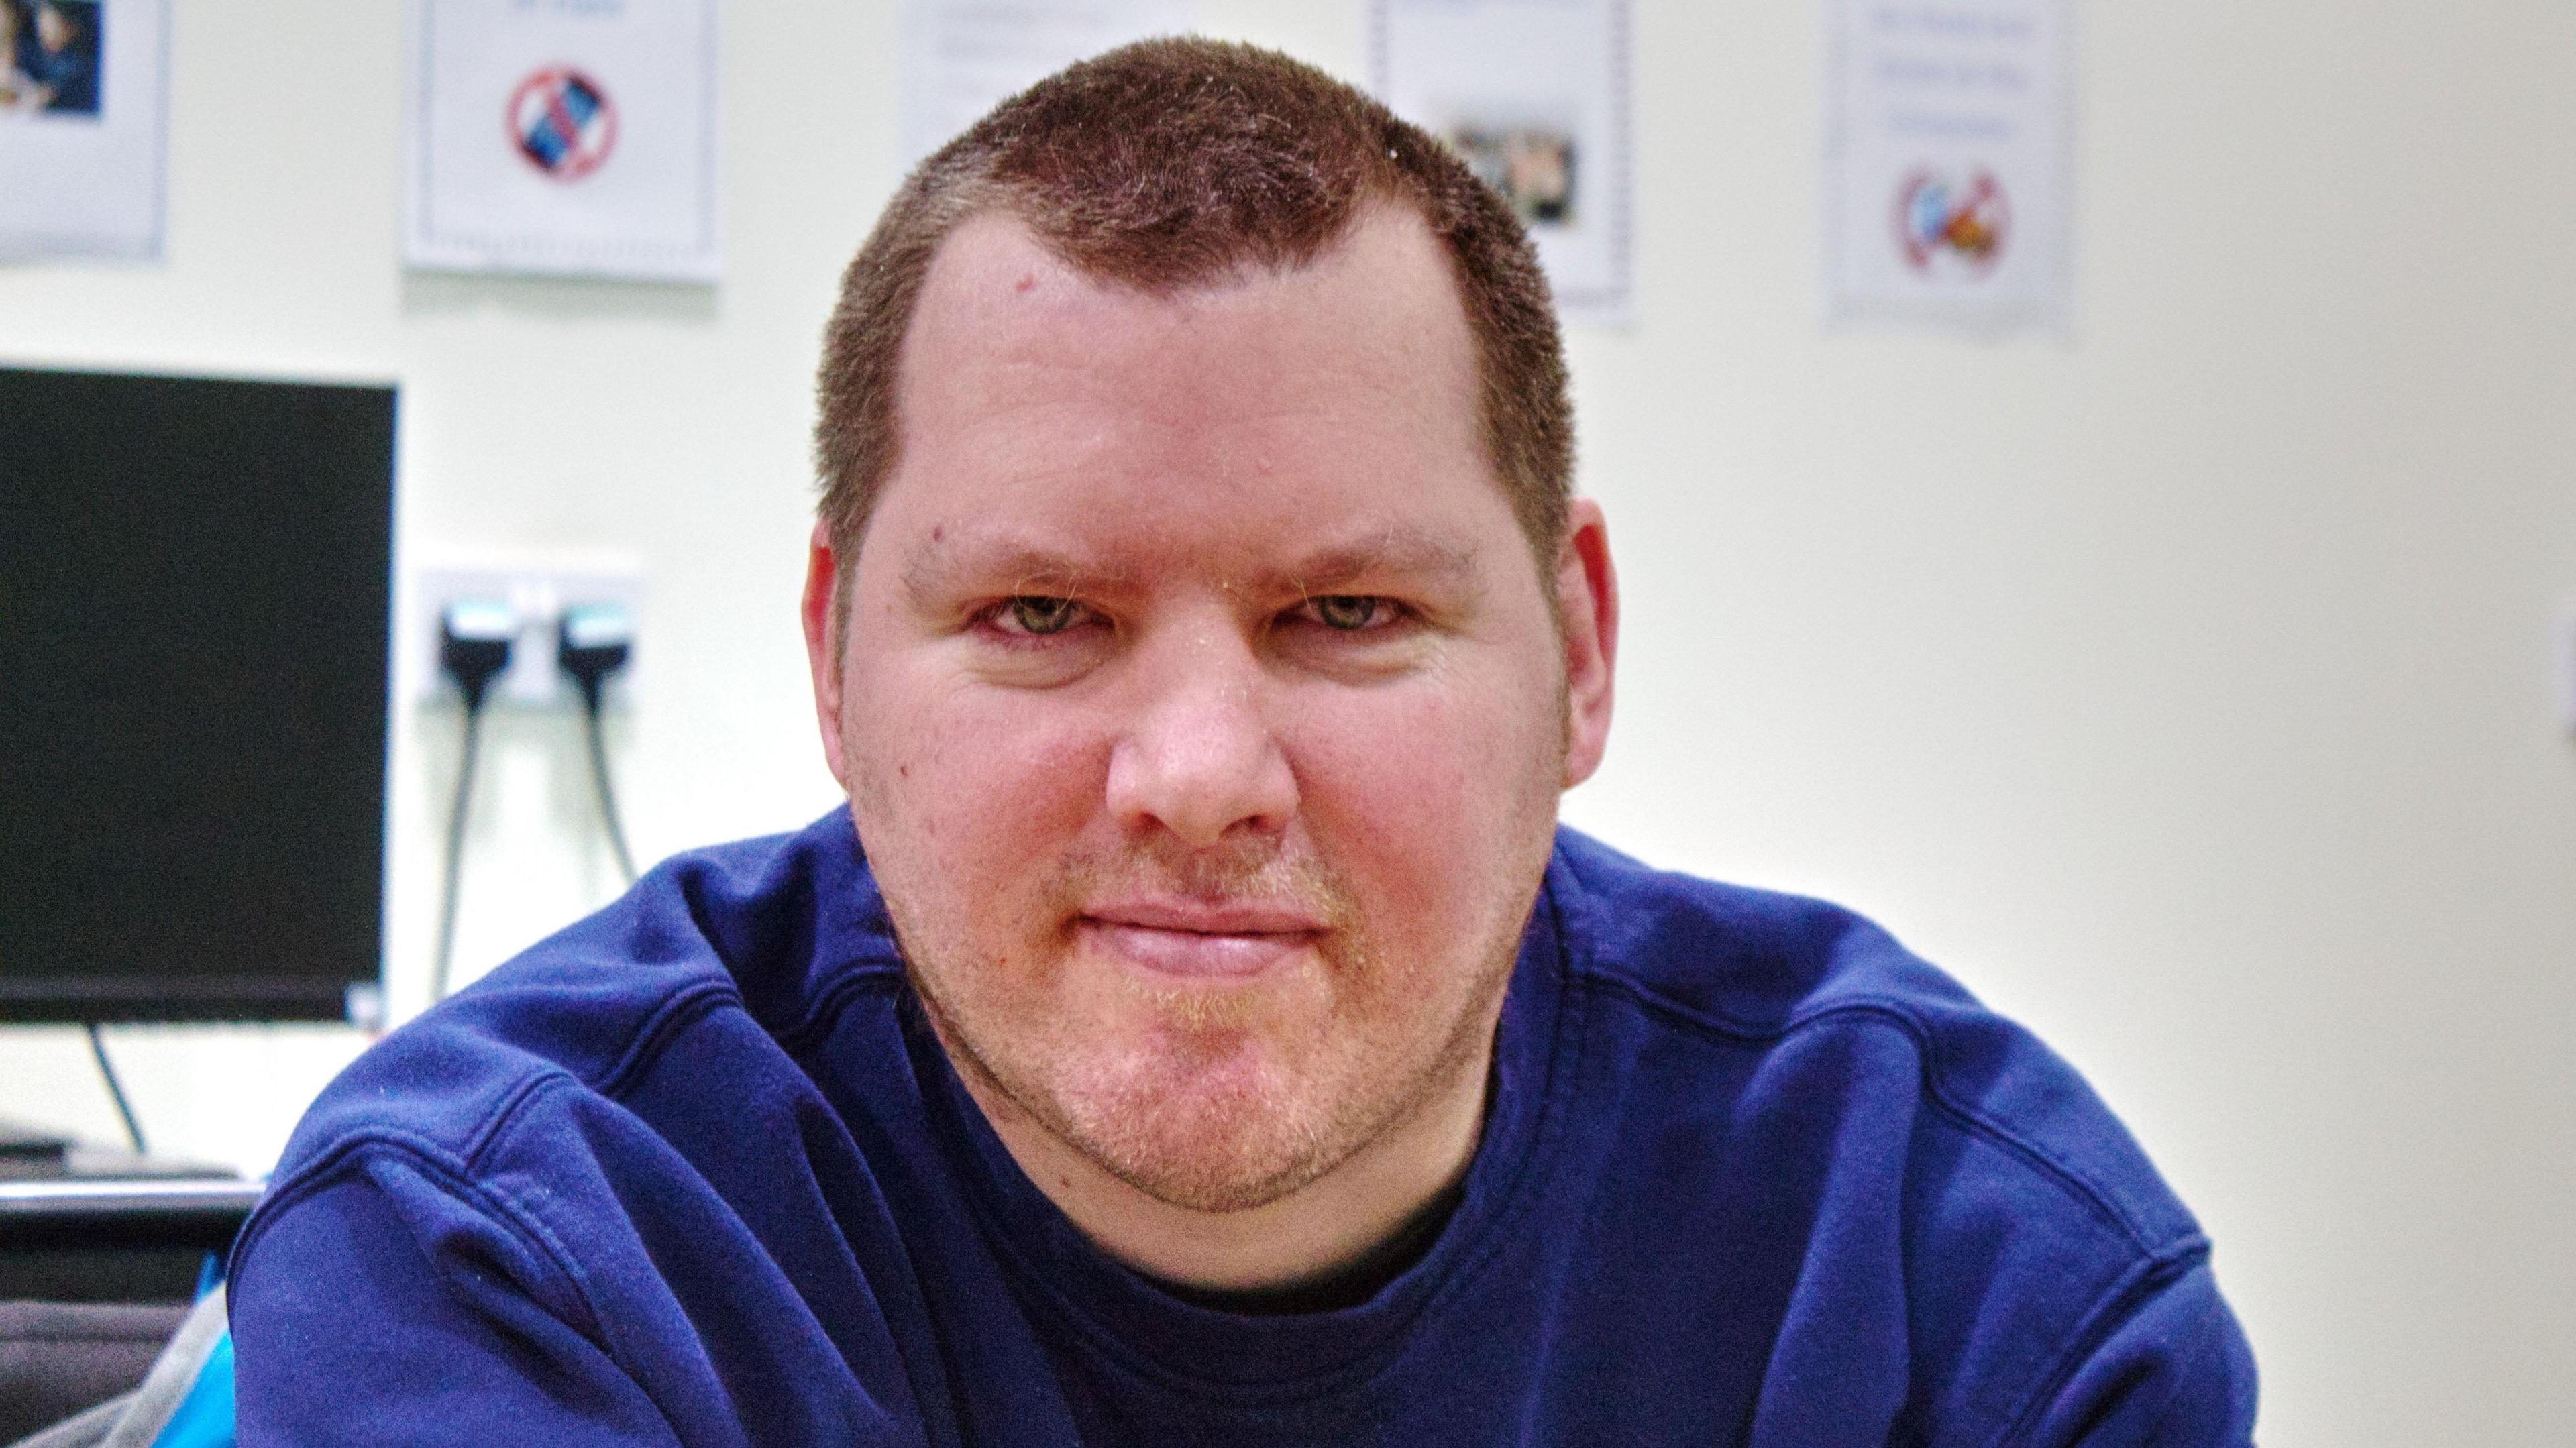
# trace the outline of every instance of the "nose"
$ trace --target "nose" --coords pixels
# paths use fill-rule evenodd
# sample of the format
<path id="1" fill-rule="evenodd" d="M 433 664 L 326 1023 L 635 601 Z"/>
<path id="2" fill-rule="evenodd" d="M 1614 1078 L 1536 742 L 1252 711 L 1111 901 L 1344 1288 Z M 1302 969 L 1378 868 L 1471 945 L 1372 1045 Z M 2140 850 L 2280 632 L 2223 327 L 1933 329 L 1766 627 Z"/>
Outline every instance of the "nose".
<path id="1" fill-rule="evenodd" d="M 1213 627 L 1155 642 L 1130 657 L 1137 670 L 1137 695 L 1128 722 L 1111 754 L 1106 803 L 1118 823 L 1131 830 L 1161 827 L 1192 847 L 1210 847 L 1237 833 L 1273 834 L 1283 829 L 1298 807 L 1298 788 L 1293 771 L 1262 708 L 1263 670 L 1248 641 L 1229 628 Z"/>

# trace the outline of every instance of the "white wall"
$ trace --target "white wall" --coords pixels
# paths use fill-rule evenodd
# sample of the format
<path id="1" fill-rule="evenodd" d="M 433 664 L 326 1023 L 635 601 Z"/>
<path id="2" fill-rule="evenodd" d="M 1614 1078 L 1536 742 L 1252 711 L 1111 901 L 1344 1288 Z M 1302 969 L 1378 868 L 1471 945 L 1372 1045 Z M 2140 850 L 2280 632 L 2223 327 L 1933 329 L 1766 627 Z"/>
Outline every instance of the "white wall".
<path id="1" fill-rule="evenodd" d="M 1869 911 L 2060 1046 L 2132 1123 L 2219 1242 L 2219 1270 L 2265 1364 L 2267 1445 L 2564 1442 L 2576 1435 L 2576 1070 L 2576 754 L 2551 721 L 2544 644 L 2552 600 L 2576 586 L 2576 13 L 2559 0 L 2283 0 L 2082 7 L 2076 340 L 1999 346 L 1818 332 L 1814 182 L 1820 39 L 1813 5 L 1637 0 L 1639 324 L 1573 338 L 1588 489 L 1606 500 L 1629 598 L 1619 729 L 1603 776 L 1568 801 L 1571 819 L 1661 863 L 1838 897 Z M 177 5 L 169 253 L 161 267 L 0 270 L 0 361 L 401 380 L 403 545 L 622 548 L 648 564 L 638 699 L 614 739 L 642 853 L 796 825 L 833 801 L 812 732 L 792 611 L 807 513 L 808 376 L 834 276 L 894 182 L 894 17 L 889 3 L 733 4 L 726 20 L 725 284 L 716 292 L 406 277 L 396 263 L 399 12 L 382 0 Z M 571 730 L 558 718 L 498 723 L 465 886 L 459 960 L 478 970 L 610 893 Z M 360 1044 L 340 1030 L 131 1030 L 113 1035 L 157 1144 L 263 1169 L 301 1104 Z M 453 717 L 404 706 L 395 733 L 391 963 L 398 1007 L 422 998 Z M 115 1135 L 75 1034 L 0 1032 L 0 1111 Z M 1348 75 L 1364 75 L 1363 0 L 1205 0 L 1209 29 L 1279 42 Z"/>

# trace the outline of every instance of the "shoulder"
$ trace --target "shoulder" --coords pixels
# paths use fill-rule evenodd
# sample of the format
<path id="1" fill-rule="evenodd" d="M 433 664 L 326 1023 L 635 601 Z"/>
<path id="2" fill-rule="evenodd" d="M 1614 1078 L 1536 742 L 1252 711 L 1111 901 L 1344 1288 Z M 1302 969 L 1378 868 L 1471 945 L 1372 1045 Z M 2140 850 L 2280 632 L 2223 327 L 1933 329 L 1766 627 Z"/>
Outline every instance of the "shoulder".
<path id="1" fill-rule="evenodd" d="M 542 1098 L 617 1098 L 691 1032 L 707 1026 L 732 1039 L 796 1030 L 894 959 L 889 930 L 844 812 L 837 810 L 803 831 L 691 851 L 659 865 L 617 902 L 527 950 L 379 1042 L 325 1089 L 299 1125 L 275 1173 L 276 1197 L 370 1149 L 390 1149 L 465 1175 L 491 1142 Z"/>
<path id="2" fill-rule="evenodd" d="M 1821 1040 L 1858 1033 L 1878 1038 L 1871 1089 L 1909 1098 L 1894 1105 L 1930 1119 L 1928 1129 L 1969 1137 L 1983 1165 L 2015 1187 L 2031 1187 L 2113 1227 L 2139 1251 L 2151 1254 L 2200 1245 L 2197 1225 L 2161 1181 L 2138 1144 L 2072 1068 L 2029 1031 L 1983 1006 L 1968 990 L 1859 914 L 1827 902 L 1657 871 L 1570 830 L 1562 832 L 1550 876 L 1576 982 L 1650 1021 L 1653 1029 L 1723 1045 L 1732 1053 L 1783 1056 L 1813 1049 Z"/>
<path id="3" fill-rule="evenodd" d="M 850 1003 L 883 1000 L 895 975 L 890 937 L 846 816 L 838 811 L 802 833 L 689 853 L 660 866 L 617 903 L 525 952 L 372 1048 L 315 1102 L 232 1250 L 233 1319 L 258 1380 L 244 1405 L 276 1422 L 330 1422 L 353 1401 L 433 1410 L 459 1441 L 712 1441 L 740 1431 L 721 1367 L 726 1352 L 755 1356 L 804 1389 L 764 1403 L 756 1441 L 882 1441 L 852 1424 L 907 1396 L 885 1322 L 848 1328 L 876 1334 L 864 1384 L 853 1386 L 836 1337 L 812 1326 L 805 1294 L 840 1291 L 859 1229 L 821 1201 L 819 1179 L 864 1183 L 870 1168 L 829 1126 L 818 1088 L 797 1061 L 797 1041 L 864 1015 Z M 350 1364 L 346 1377 L 317 1374 L 309 1362 Z M 867 1287 L 901 1291 L 899 1267 Z M 891 1235 L 882 1214 L 868 1218 L 880 1247 Z M 345 1380 L 377 1384 L 352 1401 Z"/>
<path id="4" fill-rule="evenodd" d="M 1559 916 L 1570 989 L 1586 998 L 1635 1151 L 1672 1163 L 1662 1180 L 1694 1179 L 1719 1198 L 1758 1180 L 1760 1207 L 1706 1225 L 1777 1268 L 1787 1308 L 1778 1351 L 1796 1361 L 1807 1318 L 1818 1360 L 1848 1374 L 1850 1345 L 1885 1327 L 1904 1366 L 1894 1372 L 1920 1419 L 2019 1440 L 2044 1416 L 2064 1417 L 2078 1400 L 2224 1420 L 2251 1402 L 2241 1336 L 2209 1281 L 2207 1239 L 2128 1132 L 2067 1062 L 1865 919 L 1829 903 L 1657 872 L 1569 831 L 1560 836 L 1547 897 Z M 1894 1316 L 1875 1325 L 1852 1318 L 1851 1300 L 1885 1303 Z"/>

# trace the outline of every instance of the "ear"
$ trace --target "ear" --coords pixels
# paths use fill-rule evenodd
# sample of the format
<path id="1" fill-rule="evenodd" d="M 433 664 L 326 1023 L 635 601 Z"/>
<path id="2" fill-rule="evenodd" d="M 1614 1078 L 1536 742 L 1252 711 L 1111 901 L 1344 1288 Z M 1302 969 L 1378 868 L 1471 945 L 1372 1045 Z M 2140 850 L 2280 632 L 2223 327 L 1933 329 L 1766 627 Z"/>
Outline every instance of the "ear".
<path id="1" fill-rule="evenodd" d="M 828 525 L 818 520 L 810 536 L 808 566 L 802 594 L 800 613 L 809 661 L 817 719 L 827 763 L 835 779 L 847 790 L 849 785 L 842 749 L 842 640 L 836 636 L 836 597 L 840 568 Z"/>
<path id="2" fill-rule="evenodd" d="M 1603 757 L 1612 714 L 1614 670 L 1618 627 L 1618 592 L 1602 509 L 1591 499 L 1574 499 L 1569 508 L 1567 537 L 1559 555 L 1555 580 L 1562 623 L 1568 715 L 1564 788 L 1570 788 L 1590 777 Z"/>

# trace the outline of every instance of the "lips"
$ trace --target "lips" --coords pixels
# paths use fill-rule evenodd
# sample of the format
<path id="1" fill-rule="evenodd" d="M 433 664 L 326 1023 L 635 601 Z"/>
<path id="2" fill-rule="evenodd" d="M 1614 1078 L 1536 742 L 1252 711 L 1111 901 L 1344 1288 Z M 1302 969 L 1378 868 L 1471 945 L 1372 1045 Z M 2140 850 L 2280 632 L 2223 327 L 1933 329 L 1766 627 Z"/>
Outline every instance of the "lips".
<path id="1" fill-rule="evenodd" d="M 1105 953 L 1159 975 L 1209 982 L 1251 979 L 1285 967 L 1306 953 L 1324 930 L 1315 915 L 1289 907 L 1258 903 L 1149 899 L 1112 902 L 1086 911 L 1077 922 L 1084 936 Z"/>

